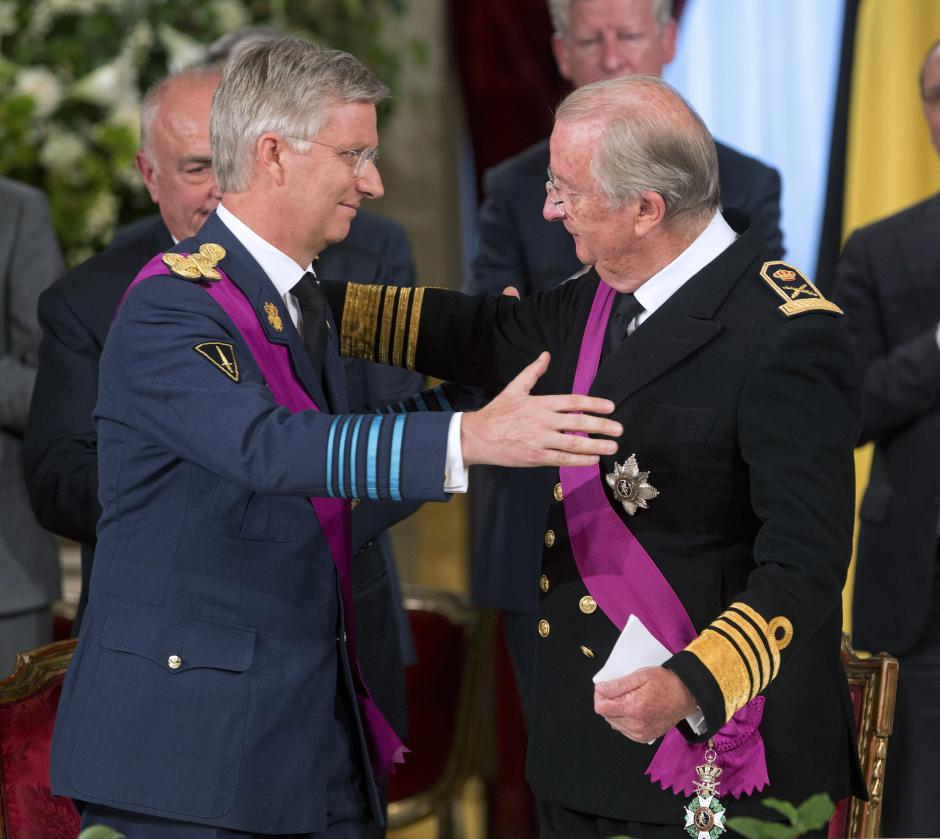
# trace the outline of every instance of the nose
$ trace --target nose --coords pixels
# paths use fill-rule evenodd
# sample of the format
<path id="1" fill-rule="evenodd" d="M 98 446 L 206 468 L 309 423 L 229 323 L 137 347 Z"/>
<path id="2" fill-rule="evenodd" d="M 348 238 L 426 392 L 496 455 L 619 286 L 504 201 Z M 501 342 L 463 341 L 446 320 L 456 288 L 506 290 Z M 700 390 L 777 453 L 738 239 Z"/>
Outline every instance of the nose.
<path id="1" fill-rule="evenodd" d="M 543 217 L 548 221 L 557 221 L 565 218 L 564 204 L 560 202 L 556 203 L 551 196 L 546 195 L 543 207 Z"/>
<path id="2" fill-rule="evenodd" d="M 218 186 L 217 182 L 214 177 L 211 184 L 209 194 L 210 200 L 217 202 L 221 201 L 222 195 L 221 191 Z"/>
<path id="3" fill-rule="evenodd" d="M 359 193 L 368 198 L 376 199 L 381 198 L 384 194 L 384 188 L 380 173 L 374 160 L 366 162 L 363 170 L 356 180 L 356 188 Z"/>
<path id="4" fill-rule="evenodd" d="M 620 43 L 616 33 L 610 32 L 605 32 L 603 37 L 602 52 L 601 60 L 603 69 L 608 73 L 613 73 L 622 69 L 625 58 L 623 54 L 623 47 Z"/>

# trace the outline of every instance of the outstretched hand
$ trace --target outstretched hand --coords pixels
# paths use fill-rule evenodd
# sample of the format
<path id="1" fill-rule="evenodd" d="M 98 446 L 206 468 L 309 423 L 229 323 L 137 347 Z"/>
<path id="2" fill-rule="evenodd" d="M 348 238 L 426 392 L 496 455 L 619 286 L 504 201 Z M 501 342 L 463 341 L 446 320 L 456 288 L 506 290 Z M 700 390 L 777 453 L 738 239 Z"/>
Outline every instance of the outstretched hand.
<path id="1" fill-rule="evenodd" d="M 606 439 L 594 439 L 565 432 L 581 432 L 619 438 L 623 431 L 620 423 L 594 415 L 611 413 L 615 406 L 610 400 L 573 394 L 544 396 L 533 396 L 529 393 L 548 368 L 550 354 L 544 351 L 536 360 L 517 375 L 500 394 L 480 410 L 464 414 L 461 424 L 461 443 L 464 462 L 468 465 L 480 463 L 516 467 L 555 466 L 583 466 L 597 463 L 600 455 L 611 455 L 617 452 L 617 441 Z"/>
<path id="2" fill-rule="evenodd" d="M 662 667 L 646 667 L 618 679 L 602 682 L 595 685 L 594 703 L 595 711 L 606 719 L 611 726 L 629 739 L 642 743 L 648 743 L 663 735 L 680 721 L 693 713 L 697 706 L 695 700 L 684 684 L 675 673 Z"/>

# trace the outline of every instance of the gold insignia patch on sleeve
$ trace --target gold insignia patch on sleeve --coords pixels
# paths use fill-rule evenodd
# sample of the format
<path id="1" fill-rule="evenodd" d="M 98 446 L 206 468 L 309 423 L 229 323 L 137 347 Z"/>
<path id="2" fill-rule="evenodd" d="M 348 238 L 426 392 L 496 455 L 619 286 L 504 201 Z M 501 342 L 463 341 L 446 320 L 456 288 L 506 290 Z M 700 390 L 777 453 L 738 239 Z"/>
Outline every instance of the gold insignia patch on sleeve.
<path id="1" fill-rule="evenodd" d="M 236 383 L 240 381 L 240 375 L 233 345 L 229 343 L 216 341 L 202 342 L 193 349 L 205 358 Z"/>
<path id="2" fill-rule="evenodd" d="M 795 268 L 779 260 L 774 260 L 763 263 L 759 274 L 775 293 L 783 299 L 784 303 L 779 308 L 788 318 L 810 311 L 825 311 L 840 315 L 844 313 L 837 305 L 826 299 L 810 280 Z"/>
<path id="3" fill-rule="evenodd" d="M 734 602 L 685 648 L 702 662 L 716 680 L 724 698 L 726 720 L 751 699 L 767 687 L 778 674 L 780 666 L 780 652 L 789 645 L 793 636 L 792 622 L 784 616 L 777 616 L 768 622 L 759 613 L 746 603 Z"/>
<path id="4" fill-rule="evenodd" d="M 198 252 L 188 255 L 169 252 L 163 255 L 162 260 L 171 270 L 175 274 L 185 279 L 194 280 L 206 279 L 216 281 L 220 280 L 221 276 L 215 267 L 226 255 L 226 251 L 222 246 L 212 243 L 204 243 L 200 247 Z"/>

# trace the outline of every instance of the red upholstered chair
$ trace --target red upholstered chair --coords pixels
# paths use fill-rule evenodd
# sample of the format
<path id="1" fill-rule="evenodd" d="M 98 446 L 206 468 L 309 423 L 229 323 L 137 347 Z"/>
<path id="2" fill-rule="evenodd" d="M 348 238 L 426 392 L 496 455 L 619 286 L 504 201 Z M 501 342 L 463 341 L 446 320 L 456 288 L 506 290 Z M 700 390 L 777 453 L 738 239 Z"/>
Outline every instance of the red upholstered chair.
<path id="1" fill-rule="evenodd" d="M 880 836 L 881 810 L 888 738 L 892 731 L 899 664 L 897 660 L 883 652 L 867 658 L 860 658 L 853 649 L 848 635 L 843 635 L 841 658 L 845 668 L 854 709 L 860 762 L 869 793 L 869 802 L 852 797 L 839 802 L 829 825 L 829 839 L 866 839 Z"/>
<path id="2" fill-rule="evenodd" d="M 53 798 L 50 790 L 49 769 L 51 736 L 64 675 L 76 642 L 66 639 L 18 655 L 14 674 L 0 682 L 0 839 L 75 839 L 79 831 L 79 817 L 69 799 Z"/>
<path id="3" fill-rule="evenodd" d="M 404 827 L 433 814 L 437 818 L 439 839 L 449 839 L 456 831 L 455 800 L 463 784 L 474 773 L 481 736 L 480 724 L 488 688 L 488 658 L 485 651 L 491 646 L 495 619 L 492 614 L 478 610 L 463 595 L 410 585 L 405 585 L 404 599 L 415 642 L 418 663 L 406 669 L 409 727 L 406 744 L 411 751 L 390 778 L 388 818 L 390 828 Z"/>

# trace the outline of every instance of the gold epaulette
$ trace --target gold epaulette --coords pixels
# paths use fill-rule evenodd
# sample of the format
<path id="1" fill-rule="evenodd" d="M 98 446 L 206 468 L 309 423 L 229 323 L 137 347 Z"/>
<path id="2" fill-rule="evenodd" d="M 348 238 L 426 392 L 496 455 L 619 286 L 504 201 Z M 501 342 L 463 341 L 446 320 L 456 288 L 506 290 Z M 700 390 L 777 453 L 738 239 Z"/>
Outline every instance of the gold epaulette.
<path id="1" fill-rule="evenodd" d="M 424 287 L 414 288 L 348 283 L 346 291 L 340 340 L 340 352 L 342 356 L 366 359 L 414 370 L 424 291 Z"/>
<path id="2" fill-rule="evenodd" d="M 788 318 L 811 311 L 824 311 L 840 315 L 844 313 L 837 305 L 826 299 L 810 280 L 795 268 L 779 260 L 766 261 L 761 267 L 760 275 L 766 282 L 785 302 L 779 308 Z"/>
<path id="3" fill-rule="evenodd" d="M 205 279 L 217 281 L 222 278 L 214 266 L 226 256 L 226 250 L 220 245 L 212 243 L 203 243 L 197 252 L 189 255 L 169 252 L 163 254 L 162 261 L 171 269 L 172 273 L 182 278 L 195 281 Z"/>
<path id="4" fill-rule="evenodd" d="M 702 662 L 715 679 L 724 697 L 726 720 L 764 689 L 777 675 L 780 665 L 780 652 L 792 641 L 793 629 L 790 619 L 779 616 L 768 622 L 750 606 L 741 602 L 734 602 L 685 648 Z"/>

